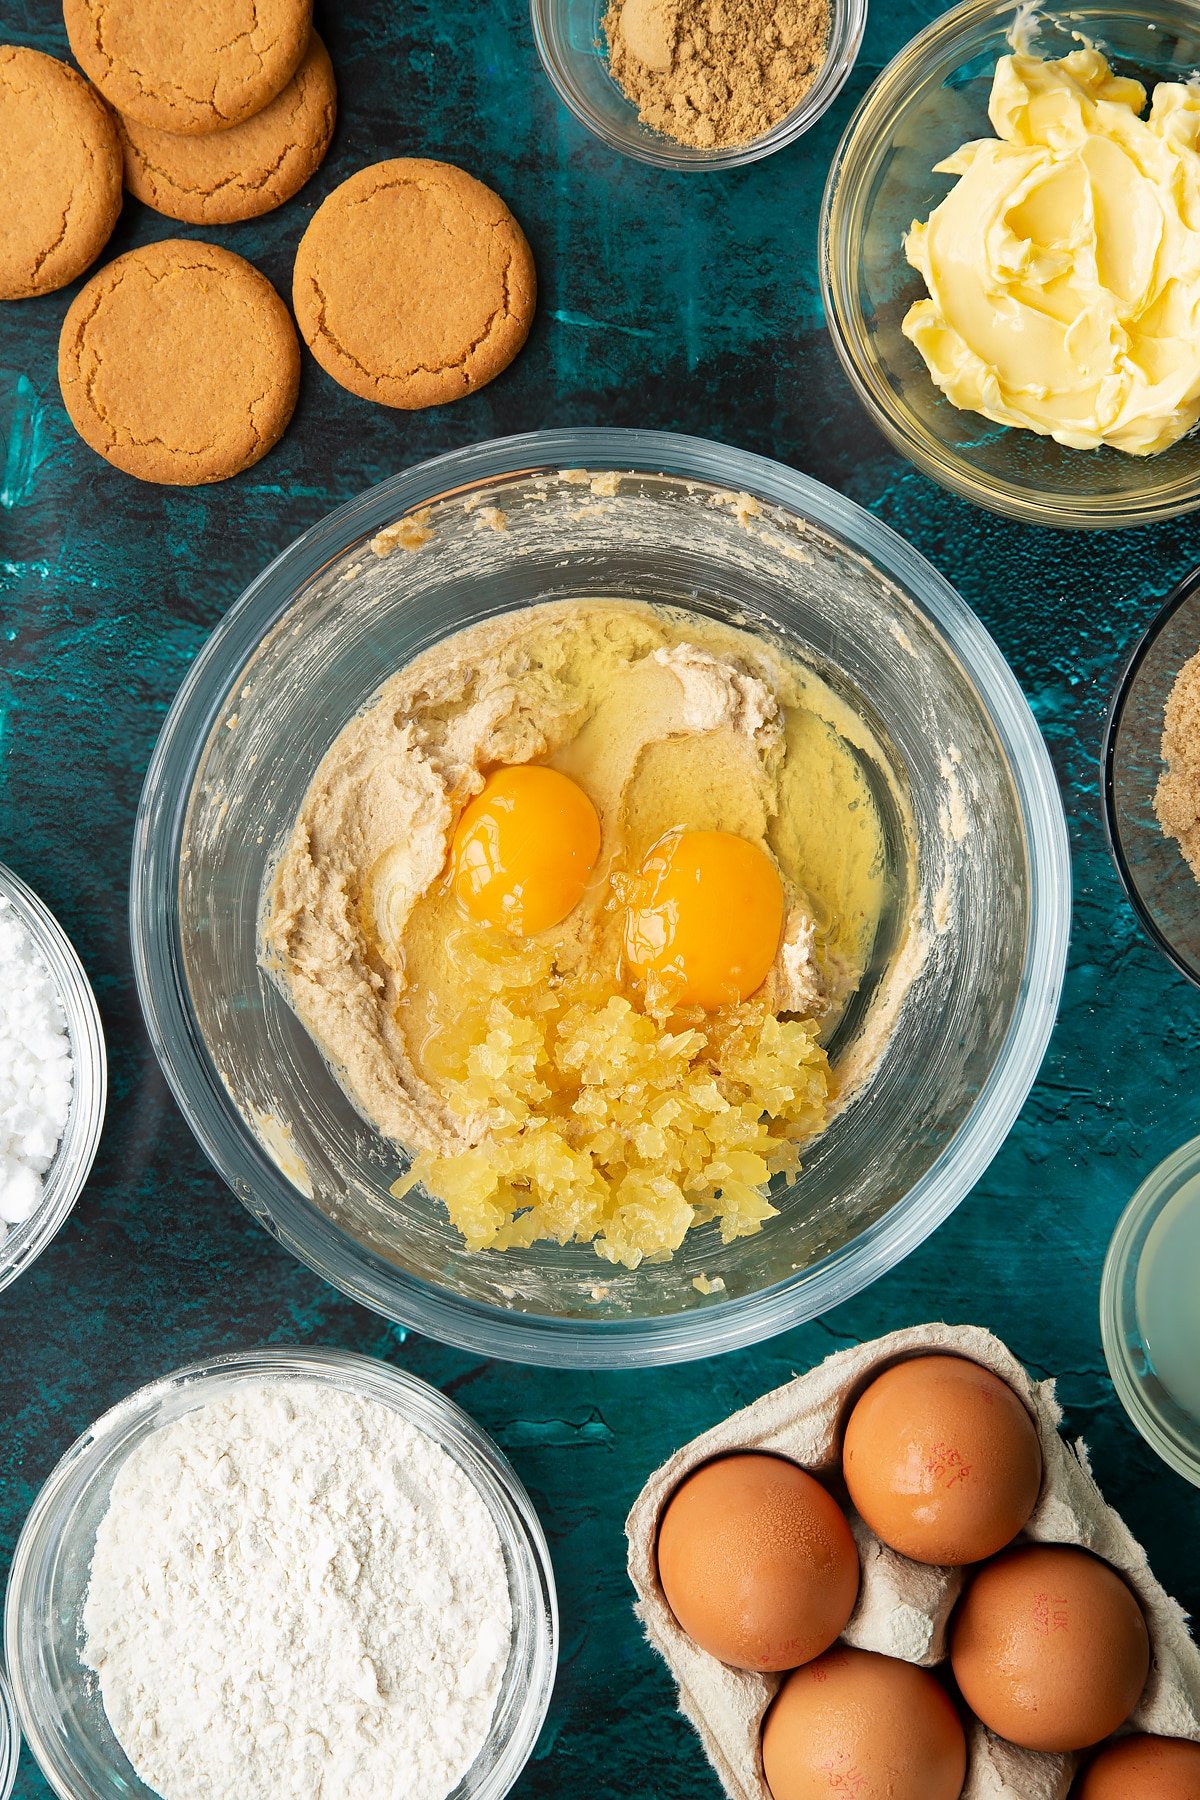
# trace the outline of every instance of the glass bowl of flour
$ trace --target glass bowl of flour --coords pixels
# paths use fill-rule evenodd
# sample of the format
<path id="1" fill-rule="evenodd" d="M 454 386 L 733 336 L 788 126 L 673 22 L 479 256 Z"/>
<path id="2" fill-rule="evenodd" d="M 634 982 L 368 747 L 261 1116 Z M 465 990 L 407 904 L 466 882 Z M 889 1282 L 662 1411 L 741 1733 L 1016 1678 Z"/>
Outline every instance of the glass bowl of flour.
<path id="1" fill-rule="evenodd" d="M 52 912 L 14 872 L 0 863 L 0 1290 L 8 1286 L 40 1255 L 64 1223 L 85 1184 L 97 1150 L 105 1113 L 107 1080 L 104 1038 L 97 1003 L 77 953 Z"/>
<path id="2" fill-rule="evenodd" d="M 24 1741 L 61 1800 L 226 1800 L 389 1800 L 401 1770 L 407 1800 L 502 1800 L 532 1753 L 549 1704 L 557 1657 L 557 1604 L 547 1544 L 530 1500 L 506 1460 L 468 1417 L 431 1386 L 382 1362 L 336 1350 L 268 1350 L 231 1355 L 186 1368 L 144 1387 L 108 1412 L 66 1453 L 37 1498 L 14 1552 L 5 1612 L 5 1654 Z"/>

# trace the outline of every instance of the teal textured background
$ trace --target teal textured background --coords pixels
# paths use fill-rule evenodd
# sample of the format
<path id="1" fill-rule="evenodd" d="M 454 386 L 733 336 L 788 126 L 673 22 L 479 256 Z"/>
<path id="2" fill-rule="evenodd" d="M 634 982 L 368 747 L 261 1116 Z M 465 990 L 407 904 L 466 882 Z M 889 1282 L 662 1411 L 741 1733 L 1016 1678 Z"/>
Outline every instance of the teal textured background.
<path id="1" fill-rule="evenodd" d="M 317 11 L 339 77 L 341 116 L 330 159 L 297 200 L 261 221 L 201 233 L 127 203 L 110 251 L 173 235 L 207 236 L 252 258 L 287 294 L 294 248 L 316 204 L 348 173 L 383 156 L 420 153 L 459 162 L 499 188 L 524 224 L 538 260 L 542 304 L 528 348 L 509 373 L 476 397 L 421 415 L 394 414 L 351 398 L 306 359 L 299 411 L 284 441 L 259 467 L 219 487 L 179 491 L 139 485 L 106 466 L 75 438 L 57 396 L 55 342 L 72 291 L 0 309 L 0 853 L 45 898 L 74 938 L 100 997 L 112 1055 L 110 1116 L 92 1181 L 54 1245 L 0 1303 L 0 1573 L 37 1488 L 73 1437 L 131 1388 L 192 1358 L 257 1343 L 332 1343 L 392 1359 L 451 1392 L 499 1442 L 528 1486 L 550 1537 L 560 1589 L 563 1657 L 550 1719 L 517 1793 L 525 1800 L 574 1792 L 716 1800 L 719 1789 L 631 1615 L 621 1523 L 644 1475 L 682 1441 L 839 1346 L 930 1317 L 994 1328 L 1037 1376 L 1057 1375 L 1070 1431 L 1087 1435 L 1100 1483 L 1148 1547 L 1157 1573 L 1186 1606 L 1200 1602 L 1196 1493 L 1157 1462 L 1119 1412 L 1101 1357 L 1096 1303 L 1103 1251 L 1118 1213 L 1149 1168 L 1195 1130 L 1200 998 L 1141 938 L 1110 868 L 1098 813 L 1097 768 L 1104 714 L 1125 651 L 1200 548 L 1194 522 L 1093 538 L 1033 531 L 970 509 L 900 462 L 862 417 L 824 333 L 816 271 L 817 216 L 825 173 L 839 134 L 876 71 L 939 9 L 927 0 L 876 0 L 859 66 L 839 104 L 798 146 L 742 171 L 713 177 L 664 175 L 619 158 L 589 137 L 558 105 L 537 63 L 523 0 L 340 0 Z M 333 506 L 423 456 L 501 433 L 584 422 L 695 431 L 777 457 L 838 487 L 917 543 L 981 614 L 1014 664 L 1051 747 L 1071 818 L 1077 923 L 1062 1017 L 1041 1077 L 1009 1142 L 976 1192 L 920 1252 L 852 1303 L 767 1345 L 710 1363 L 626 1376 L 547 1372 L 479 1361 L 396 1330 L 343 1300 L 268 1239 L 209 1170 L 171 1102 L 146 1043 L 134 993 L 125 920 L 133 810 L 164 710 L 208 631 L 257 570 Z M 7 0 L 0 37 L 66 55 L 61 17 L 49 0 Z M 26 1756 L 18 1800 L 44 1800 L 48 1790 Z"/>

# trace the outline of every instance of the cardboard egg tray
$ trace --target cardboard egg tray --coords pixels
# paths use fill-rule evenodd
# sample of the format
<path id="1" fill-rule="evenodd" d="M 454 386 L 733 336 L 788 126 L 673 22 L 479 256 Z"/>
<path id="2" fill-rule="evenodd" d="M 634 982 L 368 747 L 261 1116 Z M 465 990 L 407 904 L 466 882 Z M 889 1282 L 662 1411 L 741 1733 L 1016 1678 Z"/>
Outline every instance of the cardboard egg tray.
<path id="1" fill-rule="evenodd" d="M 1001 1341 L 983 1329 L 932 1324 L 898 1332 L 834 1355 L 810 1373 L 780 1387 L 687 1444 L 649 1478 L 628 1516 L 629 1572 L 638 1596 L 635 1611 L 677 1684 L 680 1708 L 702 1738 L 706 1753 L 731 1800 L 770 1800 L 758 1748 L 763 1717 L 784 1676 L 739 1672 L 699 1649 L 677 1626 L 659 1585 L 655 1546 L 660 1512 L 685 1474 L 718 1454 L 744 1449 L 780 1452 L 819 1477 L 831 1477 L 844 1504 L 840 1475 L 842 1430 L 852 1406 L 870 1380 L 893 1363 L 925 1351 L 956 1352 L 990 1368 L 1016 1391 L 1037 1422 L 1045 1465 L 1038 1506 L 1019 1540 L 1080 1544 L 1122 1571 L 1141 1602 L 1150 1633 L 1152 1669 L 1129 1729 L 1200 1740 L 1200 1653 L 1188 1633 L 1186 1615 L 1153 1577 L 1144 1552 L 1096 1488 L 1082 1442 L 1070 1447 L 1059 1435 L 1060 1414 L 1052 1381 L 1034 1383 Z M 916 1564 L 890 1550 L 848 1509 L 862 1564 L 861 1594 L 841 1642 L 931 1668 L 946 1659 L 949 1616 L 971 1572 Z M 963 1800 L 1065 1800 L 1081 1757 L 1036 1753 L 1013 1747 L 972 1720 L 968 1728 L 969 1764 Z"/>

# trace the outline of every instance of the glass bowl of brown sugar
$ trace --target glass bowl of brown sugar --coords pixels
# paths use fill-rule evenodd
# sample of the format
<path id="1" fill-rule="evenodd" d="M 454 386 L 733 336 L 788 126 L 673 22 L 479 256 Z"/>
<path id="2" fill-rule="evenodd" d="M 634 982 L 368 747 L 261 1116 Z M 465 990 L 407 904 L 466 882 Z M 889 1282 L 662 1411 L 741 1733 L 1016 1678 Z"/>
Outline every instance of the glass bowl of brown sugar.
<path id="1" fill-rule="evenodd" d="M 829 109 L 847 81 L 859 53 L 866 21 L 867 0 L 785 0 L 784 8 L 748 0 L 726 12 L 726 28 L 719 34 L 711 30 L 707 0 L 683 0 L 677 9 L 660 0 L 530 0 L 534 38 L 545 69 L 561 100 L 578 120 L 613 149 L 662 169 L 704 171 L 740 167 L 797 141 Z"/>
<path id="2" fill-rule="evenodd" d="M 1117 871 L 1134 911 L 1148 935 L 1181 973 L 1200 986 L 1200 572 L 1197 568 L 1173 592 L 1134 648 L 1113 702 L 1106 737 L 1103 784 L 1107 833 Z"/>

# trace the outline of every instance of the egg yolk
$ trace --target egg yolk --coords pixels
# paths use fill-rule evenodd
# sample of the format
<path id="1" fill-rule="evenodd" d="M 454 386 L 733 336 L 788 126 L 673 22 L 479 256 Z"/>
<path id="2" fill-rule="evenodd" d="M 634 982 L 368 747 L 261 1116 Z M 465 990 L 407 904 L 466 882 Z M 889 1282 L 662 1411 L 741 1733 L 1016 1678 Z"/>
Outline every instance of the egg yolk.
<path id="1" fill-rule="evenodd" d="M 578 905 L 600 852 L 601 826 L 593 803 L 574 781 L 550 767 L 530 764 L 501 768 L 488 777 L 482 790 L 464 811 L 454 835 L 450 863 L 452 884 L 461 903 L 473 918 L 520 936 L 532 935 L 562 922 Z"/>
<path id="2" fill-rule="evenodd" d="M 768 856 L 752 842 L 727 832 L 683 830 L 666 835 L 647 854 L 631 896 L 625 922 L 624 945 L 626 961 L 635 976 L 657 988 L 672 1007 L 695 1005 L 709 1012 L 747 998 L 763 983 L 775 959 L 784 923 L 785 897 L 780 877 Z"/>

